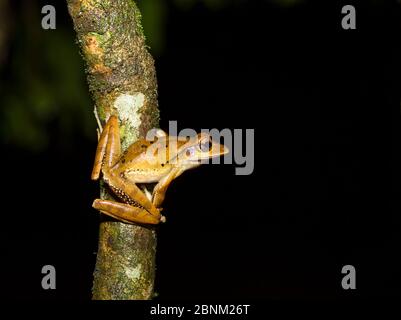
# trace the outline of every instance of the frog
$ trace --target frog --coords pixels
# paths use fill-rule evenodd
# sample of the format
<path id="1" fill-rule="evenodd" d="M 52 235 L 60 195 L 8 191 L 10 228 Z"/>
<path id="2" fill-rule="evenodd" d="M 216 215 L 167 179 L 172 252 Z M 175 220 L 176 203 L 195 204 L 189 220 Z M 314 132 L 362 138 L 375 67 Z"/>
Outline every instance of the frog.
<path id="1" fill-rule="evenodd" d="M 229 150 L 225 145 L 215 142 L 209 134 L 205 132 L 199 133 L 195 136 L 186 138 L 170 136 L 161 129 L 153 129 L 153 139 L 140 138 L 130 145 L 125 151 L 121 152 L 120 130 L 119 121 L 117 115 L 110 115 L 100 135 L 96 150 L 94 163 L 91 175 L 91 179 L 95 181 L 102 178 L 117 200 L 99 199 L 94 200 L 92 207 L 104 214 L 125 223 L 136 224 L 155 225 L 167 220 L 161 213 L 161 206 L 165 198 L 166 192 L 172 181 L 186 171 L 197 167 L 205 163 L 210 159 L 227 154 Z M 150 183 L 155 185 L 152 192 L 140 187 Z"/>

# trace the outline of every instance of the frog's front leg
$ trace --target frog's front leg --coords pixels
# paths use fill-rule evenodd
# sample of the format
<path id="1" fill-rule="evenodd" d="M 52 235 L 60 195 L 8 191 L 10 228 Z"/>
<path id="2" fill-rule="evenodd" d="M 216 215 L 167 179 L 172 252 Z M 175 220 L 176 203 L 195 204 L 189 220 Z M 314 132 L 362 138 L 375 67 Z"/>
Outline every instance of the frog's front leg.
<path id="1" fill-rule="evenodd" d="M 139 207 L 135 207 L 127 204 L 113 201 L 100 199 L 96 199 L 93 203 L 93 207 L 101 212 L 114 218 L 128 223 L 132 223 L 157 224 L 161 221 L 164 221 L 164 217 L 160 218 L 154 216 L 149 214 L 149 212 L 144 209 Z"/>
<path id="2" fill-rule="evenodd" d="M 158 208 L 160 208 L 161 205 L 164 200 L 167 189 L 172 181 L 177 177 L 183 172 L 183 170 L 179 168 L 173 168 L 166 176 L 162 178 L 154 188 L 152 196 L 152 201 L 154 206 Z"/>

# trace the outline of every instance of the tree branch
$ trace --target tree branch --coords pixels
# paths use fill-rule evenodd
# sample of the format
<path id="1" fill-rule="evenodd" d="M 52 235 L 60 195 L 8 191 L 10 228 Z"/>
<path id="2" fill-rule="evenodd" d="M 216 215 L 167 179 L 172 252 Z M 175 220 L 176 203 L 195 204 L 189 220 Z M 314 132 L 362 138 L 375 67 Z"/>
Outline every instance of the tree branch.
<path id="1" fill-rule="evenodd" d="M 89 87 L 95 102 L 95 113 L 103 126 L 110 114 L 118 115 L 120 122 L 120 131 L 123 150 L 153 127 L 157 126 L 159 118 L 157 98 L 157 83 L 153 59 L 146 49 L 141 23 L 141 16 L 134 0 L 67 0 L 69 12 L 72 18 L 83 57 L 86 62 Z M 156 243 L 156 229 L 121 223 L 102 216 L 102 221 L 100 225 L 98 255 L 94 274 L 93 299 L 152 299 L 154 287 Z M 112 196 L 105 188 L 101 187 L 101 198 L 112 200 Z"/>

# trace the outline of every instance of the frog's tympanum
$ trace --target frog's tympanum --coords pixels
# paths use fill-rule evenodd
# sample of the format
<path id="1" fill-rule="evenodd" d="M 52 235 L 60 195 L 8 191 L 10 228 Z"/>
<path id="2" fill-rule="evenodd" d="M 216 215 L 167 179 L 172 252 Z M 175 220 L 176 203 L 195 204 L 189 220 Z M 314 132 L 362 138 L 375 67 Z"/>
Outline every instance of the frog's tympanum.
<path id="1" fill-rule="evenodd" d="M 110 116 L 100 136 L 97 148 L 93 170 L 91 176 L 93 180 L 99 179 L 101 172 L 105 181 L 120 202 L 108 200 L 96 199 L 92 206 L 103 213 L 121 221 L 128 223 L 156 224 L 164 220 L 160 207 L 165 197 L 166 190 L 172 181 L 188 169 L 195 168 L 207 160 L 227 153 L 228 149 L 223 145 L 214 142 L 208 134 L 202 132 L 195 137 L 184 140 L 169 136 L 161 130 L 157 130 L 155 142 L 141 139 L 129 146 L 125 152 L 121 154 L 119 126 L 117 116 Z M 144 183 L 156 183 L 152 193 L 141 190 L 137 185 Z"/>

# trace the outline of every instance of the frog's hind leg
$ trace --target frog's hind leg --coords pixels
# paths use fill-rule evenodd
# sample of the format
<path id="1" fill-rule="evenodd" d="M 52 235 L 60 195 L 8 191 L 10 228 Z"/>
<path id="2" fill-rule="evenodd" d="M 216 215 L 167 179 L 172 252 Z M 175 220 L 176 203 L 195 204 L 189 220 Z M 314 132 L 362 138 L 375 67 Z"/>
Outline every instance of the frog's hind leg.
<path id="1" fill-rule="evenodd" d="M 93 203 L 93 207 L 103 213 L 123 222 L 130 223 L 158 224 L 160 221 L 164 221 L 163 216 L 161 219 L 154 216 L 144 209 L 139 207 L 136 207 L 126 204 L 108 200 L 96 199 Z"/>
<path id="2" fill-rule="evenodd" d="M 108 120 L 101 134 L 98 144 L 96 152 L 94 164 L 91 176 L 92 180 L 96 180 L 99 178 L 100 172 L 103 167 L 109 168 L 113 166 L 118 160 L 120 156 L 121 151 L 119 130 L 119 126 L 117 117 L 112 115 Z"/>
<path id="3" fill-rule="evenodd" d="M 126 178 L 123 174 L 116 174 L 112 171 L 106 170 L 105 169 L 103 178 L 115 195 L 125 203 L 130 205 L 137 204 L 146 210 L 155 217 L 160 218 L 160 212 L 153 204 L 146 195 L 136 184 L 129 181 Z"/>

